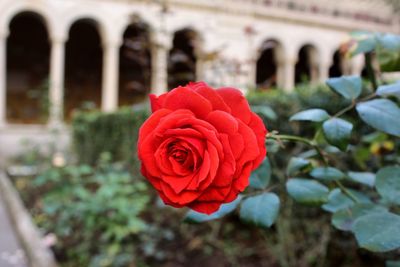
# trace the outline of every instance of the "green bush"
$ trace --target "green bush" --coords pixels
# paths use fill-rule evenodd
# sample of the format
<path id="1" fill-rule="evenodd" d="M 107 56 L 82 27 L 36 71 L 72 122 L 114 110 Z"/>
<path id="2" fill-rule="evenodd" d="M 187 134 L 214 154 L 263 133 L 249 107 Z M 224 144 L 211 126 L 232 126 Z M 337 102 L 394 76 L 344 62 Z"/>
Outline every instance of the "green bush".
<path id="1" fill-rule="evenodd" d="M 58 238 L 55 248 L 57 258 L 62 259 L 64 266 L 91 266 L 95 267 L 106 266 L 115 267 L 126 266 L 133 260 L 134 254 L 133 241 L 137 233 L 146 229 L 146 223 L 139 217 L 144 210 L 149 200 L 146 183 L 133 176 L 118 165 L 108 163 L 109 156 L 103 154 L 98 166 L 94 168 L 87 165 L 68 166 L 61 168 L 50 168 L 34 179 L 32 183 L 33 191 L 40 191 L 40 196 L 33 197 L 33 213 L 36 223 L 48 233 L 53 233 Z"/>
<path id="2" fill-rule="evenodd" d="M 91 165 L 95 164 L 101 153 L 106 152 L 110 153 L 113 161 L 120 161 L 127 164 L 136 166 L 136 146 L 138 130 L 141 125 L 148 116 L 149 112 L 145 109 L 137 110 L 131 108 L 125 107 L 113 113 L 104 113 L 99 111 L 81 112 L 74 116 L 72 124 L 72 131 L 73 145 L 76 152 L 78 162 Z"/>

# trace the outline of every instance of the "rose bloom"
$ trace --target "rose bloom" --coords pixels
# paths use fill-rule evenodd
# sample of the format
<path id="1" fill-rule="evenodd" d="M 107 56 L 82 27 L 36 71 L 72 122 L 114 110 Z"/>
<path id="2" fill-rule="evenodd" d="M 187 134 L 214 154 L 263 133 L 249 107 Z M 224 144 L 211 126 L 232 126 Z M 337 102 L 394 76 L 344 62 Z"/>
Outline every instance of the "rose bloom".
<path id="1" fill-rule="evenodd" d="M 158 192 L 165 204 L 175 207 L 182 207 L 186 206 L 198 212 L 210 214 L 218 210 L 221 204 L 231 202 L 248 186 L 250 173 L 259 166 L 266 155 L 265 138 L 267 131 L 261 119 L 251 111 L 248 102 L 239 90 L 234 88 L 224 88 L 214 89 L 203 82 L 198 82 L 178 87 L 169 92 L 158 96 L 150 95 L 152 114 L 139 129 L 138 154 L 142 163 L 141 172 L 148 179 Z"/>

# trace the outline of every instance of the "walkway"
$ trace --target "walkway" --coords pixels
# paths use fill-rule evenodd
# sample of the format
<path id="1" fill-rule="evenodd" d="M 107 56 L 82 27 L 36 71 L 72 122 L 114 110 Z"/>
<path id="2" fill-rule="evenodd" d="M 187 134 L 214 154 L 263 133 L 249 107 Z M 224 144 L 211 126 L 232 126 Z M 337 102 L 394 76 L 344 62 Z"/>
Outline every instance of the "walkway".
<path id="1" fill-rule="evenodd" d="M 6 208 L 1 195 L 0 196 L 0 267 L 28 267 L 23 250 L 22 250 L 17 238 L 16 234 L 14 230 Z"/>

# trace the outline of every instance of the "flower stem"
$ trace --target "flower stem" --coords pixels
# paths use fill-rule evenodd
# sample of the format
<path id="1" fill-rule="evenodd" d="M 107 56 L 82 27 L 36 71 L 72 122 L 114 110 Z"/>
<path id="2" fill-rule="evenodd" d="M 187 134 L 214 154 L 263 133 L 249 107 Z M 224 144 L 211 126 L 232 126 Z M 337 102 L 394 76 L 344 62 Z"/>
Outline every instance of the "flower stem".
<path id="1" fill-rule="evenodd" d="M 270 138 L 279 141 L 285 140 L 290 141 L 300 142 L 310 146 L 315 149 L 323 161 L 325 165 L 328 165 L 328 161 L 322 150 L 315 142 L 308 139 L 296 136 L 290 135 L 282 135 L 272 132 L 267 135 L 267 138 Z"/>
<path id="2" fill-rule="evenodd" d="M 301 137 L 290 135 L 282 135 L 275 133 L 277 132 L 272 132 L 267 135 L 267 138 L 270 138 L 279 141 L 285 140 L 289 141 L 293 141 L 303 143 L 308 145 L 315 149 L 320 156 L 326 166 L 328 165 L 328 161 L 321 148 L 313 141 Z M 336 185 L 340 188 L 343 193 L 345 194 L 352 200 L 356 203 L 360 202 L 359 201 L 354 195 L 354 194 L 347 189 L 343 185 L 340 181 L 335 181 Z"/>
<path id="3" fill-rule="evenodd" d="M 339 181 L 335 181 L 336 185 L 340 188 L 343 193 L 345 194 L 352 200 L 356 203 L 359 203 L 359 200 L 355 197 L 353 193 L 348 190 L 348 189 L 344 187 L 342 183 Z"/>

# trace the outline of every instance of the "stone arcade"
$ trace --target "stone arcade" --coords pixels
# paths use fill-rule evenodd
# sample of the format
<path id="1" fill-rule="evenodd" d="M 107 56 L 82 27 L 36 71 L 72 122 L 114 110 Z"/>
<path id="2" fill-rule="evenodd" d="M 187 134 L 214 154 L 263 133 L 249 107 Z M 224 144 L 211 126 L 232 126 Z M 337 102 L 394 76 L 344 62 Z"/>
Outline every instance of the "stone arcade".
<path id="1" fill-rule="evenodd" d="M 286 90 L 292 90 L 295 84 L 307 80 L 314 83 L 322 82 L 329 77 L 345 74 L 360 74 L 364 66 L 363 58 L 358 57 L 345 61 L 338 51 L 341 44 L 352 30 L 366 30 L 399 33 L 399 19 L 391 7 L 378 0 L 306 0 L 302 1 L 282 0 L 169 0 L 162 1 L 136 0 L 0 0 L 0 159 L 15 153 L 19 150 L 21 139 L 28 138 L 44 143 L 55 138 L 60 150 L 68 141 L 68 120 L 73 109 L 88 101 L 107 113 L 124 104 L 138 102 L 149 92 L 159 94 L 164 92 L 170 87 L 188 80 L 204 80 L 215 86 L 221 85 L 245 88 L 268 88 L 272 86 Z M 46 86 L 45 95 L 35 96 L 30 89 Z M 38 112 L 43 106 L 39 99 L 45 98 L 46 118 L 39 118 Z M 179 65 L 180 60 L 190 61 L 193 66 Z M 171 77 L 178 74 L 183 77 L 172 81 Z M 142 64 L 130 59 L 139 58 Z M 54 138 L 53 129 L 59 130 Z"/>

